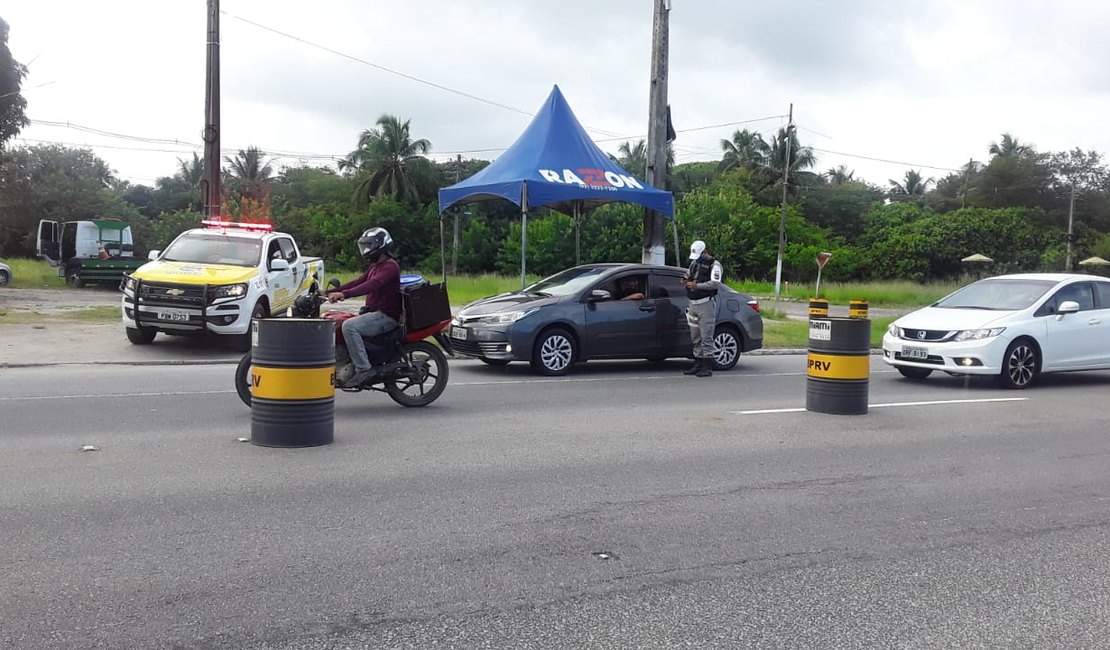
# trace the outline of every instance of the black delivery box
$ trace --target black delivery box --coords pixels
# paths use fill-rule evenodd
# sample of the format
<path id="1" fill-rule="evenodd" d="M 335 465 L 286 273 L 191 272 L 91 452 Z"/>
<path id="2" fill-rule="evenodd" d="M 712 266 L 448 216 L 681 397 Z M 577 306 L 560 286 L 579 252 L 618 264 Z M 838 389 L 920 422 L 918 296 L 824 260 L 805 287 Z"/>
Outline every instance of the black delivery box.
<path id="1" fill-rule="evenodd" d="M 409 332 L 426 328 L 452 318 L 446 284 L 442 283 L 432 284 L 425 283 L 412 288 L 406 288 L 403 292 L 404 307 L 406 318 L 406 325 Z"/>

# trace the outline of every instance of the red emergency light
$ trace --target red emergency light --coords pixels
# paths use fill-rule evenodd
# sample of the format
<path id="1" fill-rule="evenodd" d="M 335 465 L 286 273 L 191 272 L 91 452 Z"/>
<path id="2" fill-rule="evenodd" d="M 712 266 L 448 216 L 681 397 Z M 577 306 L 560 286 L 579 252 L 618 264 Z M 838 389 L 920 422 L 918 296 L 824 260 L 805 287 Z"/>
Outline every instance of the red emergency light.
<path id="1" fill-rule="evenodd" d="M 244 222 L 235 222 L 217 219 L 207 219 L 201 221 L 202 225 L 209 228 L 231 228 L 248 230 L 269 231 L 273 229 L 272 224 L 266 223 Z"/>

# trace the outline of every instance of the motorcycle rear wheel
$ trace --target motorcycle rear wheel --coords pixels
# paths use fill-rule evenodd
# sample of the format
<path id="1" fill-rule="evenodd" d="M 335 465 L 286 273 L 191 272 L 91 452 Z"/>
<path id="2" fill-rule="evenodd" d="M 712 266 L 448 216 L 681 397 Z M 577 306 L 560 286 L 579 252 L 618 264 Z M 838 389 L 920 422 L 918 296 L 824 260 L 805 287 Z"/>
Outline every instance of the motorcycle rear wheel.
<path id="1" fill-rule="evenodd" d="M 419 341 L 415 343 L 402 345 L 401 358 L 408 366 L 397 371 L 385 382 L 387 392 L 396 403 L 406 407 L 423 407 L 435 401 L 445 390 L 448 380 L 449 371 L 446 357 L 440 348 L 426 341 Z"/>
<path id="2" fill-rule="evenodd" d="M 250 388 L 250 370 L 252 363 L 252 352 L 247 352 L 240 361 L 236 369 L 235 380 L 235 388 L 242 402 L 250 408 L 252 404 L 252 396 Z"/>

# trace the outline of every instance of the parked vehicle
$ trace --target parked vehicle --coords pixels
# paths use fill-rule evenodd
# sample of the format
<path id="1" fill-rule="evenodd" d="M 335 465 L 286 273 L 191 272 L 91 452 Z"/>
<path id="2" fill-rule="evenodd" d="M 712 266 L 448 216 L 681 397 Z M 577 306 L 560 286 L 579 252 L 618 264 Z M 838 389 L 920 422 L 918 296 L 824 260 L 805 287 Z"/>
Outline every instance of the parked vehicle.
<path id="1" fill-rule="evenodd" d="M 268 224 L 241 224 L 210 220 L 205 227 L 182 232 L 164 251 L 150 251 L 150 261 L 125 277 L 121 285 L 122 318 L 128 340 L 135 344 L 150 344 L 158 332 L 174 335 L 202 334 L 207 333 L 228 337 L 241 352 L 251 348 L 251 319 L 283 314 L 299 296 L 315 292 L 320 286 L 324 265 L 320 258 L 303 256 L 291 235 L 272 231 Z"/>
<path id="2" fill-rule="evenodd" d="M 686 318 L 687 296 L 682 280 L 686 269 L 642 264 L 589 264 L 565 270 L 517 292 L 503 294 L 473 302 L 459 311 L 449 332 L 456 351 L 477 358 L 490 365 L 502 365 L 515 361 L 528 361 L 536 372 L 546 375 L 562 375 L 569 371 L 574 363 L 591 359 L 618 359 L 641 358 L 655 361 L 673 357 L 692 358 L 692 342 Z M 741 353 L 762 348 L 763 326 L 757 299 L 722 286 L 719 292 L 715 345 L 714 370 L 728 370 L 735 366 Z M 620 300 L 622 280 L 632 276 L 645 296 L 642 300 Z"/>
<path id="3" fill-rule="evenodd" d="M 952 375 L 994 375 L 1002 386 L 1015 389 L 1028 388 L 1042 373 L 1110 368 L 1110 279 L 1081 274 L 1013 274 L 988 278 L 966 286 L 925 308 L 913 312 L 891 323 L 883 339 L 883 359 L 908 379 L 923 380 L 936 369 Z"/>
<path id="4" fill-rule="evenodd" d="M 37 256 L 58 268 L 58 274 L 69 286 L 80 287 L 88 283 L 107 282 L 118 284 L 124 274 L 133 272 L 146 262 L 134 257 L 132 233 L 129 225 L 119 219 L 103 218 L 102 219 L 60 222 L 49 220 L 40 220 L 36 244 Z"/>
<path id="5" fill-rule="evenodd" d="M 430 285 L 420 279 L 403 286 L 401 327 L 376 337 L 364 337 L 366 348 L 379 372 L 359 385 L 348 385 L 348 381 L 355 373 L 341 327 L 343 321 L 355 316 L 350 312 L 335 310 L 325 312 L 323 318 L 335 322 L 336 352 L 335 386 L 344 392 L 360 392 L 365 390 L 385 392 L 397 403 L 407 407 L 422 407 L 434 402 L 445 390 L 449 375 L 446 353 L 453 354 L 450 342 L 444 334 L 452 321 L 445 285 Z M 237 365 L 234 385 L 240 398 L 246 405 L 251 406 L 250 380 L 252 355 L 249 351 Z M 297 298 L 293 316 L 301 318 L 319 318 L 321 305 L 327 300 L 321 293 L 315 293 Z M 329 284 L 338 288 L 339 282 L 333 279 Z"/>
<path id="6" fill-rule="evenodd" d="M 10 266 L 0 261 L 0 287 L 6 286 L 10 281 L 12 277 L 12 272 Z"/>

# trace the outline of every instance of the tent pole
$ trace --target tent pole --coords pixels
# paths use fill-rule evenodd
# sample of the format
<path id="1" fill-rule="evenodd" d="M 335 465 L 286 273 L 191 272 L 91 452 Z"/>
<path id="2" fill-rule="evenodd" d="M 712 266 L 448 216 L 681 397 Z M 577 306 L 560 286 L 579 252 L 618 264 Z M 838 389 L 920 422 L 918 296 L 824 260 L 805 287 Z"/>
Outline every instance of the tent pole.
<path id="1" fill-rule="evenodd" d="M 575 200 L 573 210 L 574 214 L 575 234 L 576 266 L 581 264 L 580 249 L 580 202 Z"/>
<path id="2" fill-rule="evenodd" d="M 445 249 L 444 224 L 444 216 L 442 211 L 439 216 L 441 252 L 441 270 L 444 284 L 447 282 Z"/>
<path id="3" fill-rule="evenodd" d="M 680 268 L 684 266 L 681 254 L 677 224 L 677 215 L 672 215 L 673 234 L 676 258 L 676 266 Z"/>
<path id="4" fill-rule="evenodd" d="M 527 238 L 527 218 L 528 212 L 527 189 L 527 182 L 522 182 L 522 241 L 521 264 L 521 289 L 525 288 L 526 284 L 526 260 Z"/>

